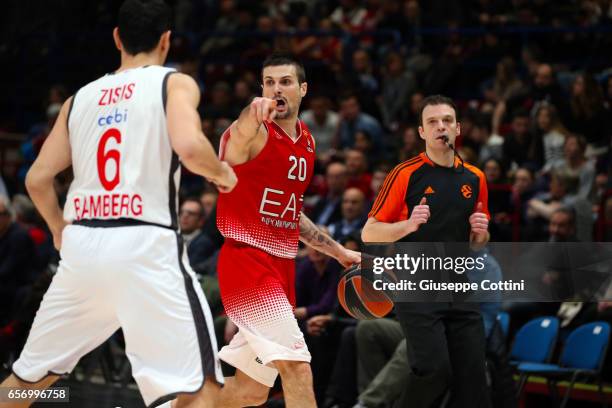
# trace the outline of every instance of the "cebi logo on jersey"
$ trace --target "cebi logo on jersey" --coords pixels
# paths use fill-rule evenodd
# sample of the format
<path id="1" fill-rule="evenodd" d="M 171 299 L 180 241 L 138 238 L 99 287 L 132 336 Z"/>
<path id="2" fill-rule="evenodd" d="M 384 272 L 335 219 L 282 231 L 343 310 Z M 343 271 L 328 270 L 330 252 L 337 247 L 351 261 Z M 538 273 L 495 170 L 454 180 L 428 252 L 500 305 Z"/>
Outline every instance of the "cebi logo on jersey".
<path id="1" fill-rule="evenodd" d="M 123 122 L 127 122 L 127 116 L 128 110 L 124 109 L 121 113 L 116 107 L 111 114 L 107 115 L 103 115 L 98 118 L 97 124 L 101 127 L 105 126 L 109 126 L 113 124 L 119 124 Z"/>

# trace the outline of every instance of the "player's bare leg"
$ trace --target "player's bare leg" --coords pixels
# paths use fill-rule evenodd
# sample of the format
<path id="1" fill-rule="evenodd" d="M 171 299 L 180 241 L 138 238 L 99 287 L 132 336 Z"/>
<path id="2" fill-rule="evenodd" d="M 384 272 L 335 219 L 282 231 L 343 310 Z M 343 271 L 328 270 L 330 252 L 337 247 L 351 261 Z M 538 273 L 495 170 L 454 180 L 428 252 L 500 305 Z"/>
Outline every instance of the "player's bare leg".
<path id="1" fill-rule="evenodd" d="M 34 383 L 30 383 L 19 380 L 16 376 L 12 374 L 0 384 L 0 388 L 5 388 L 19 390 L 28 390 L 26 389 L 41 390 L 46 389 L 59 379 L 59 376 L 54 375 L 50 375 L 38 382 Z M 7 402 L 0 402 L 0 408 L 26 408 L 36 401 L 34 398 L 29 400 L 23 400 Z"/>
<path id="2" fill-rule="evenodd" d="M 236 374 L 232 377 L 225 377 L 225 385 L 220 391 L 216 406 L 218 408 L 234 408 L 252 406 L 259 406 L 267 401 L 270 388 L 256 381 L 238 369 L 236 369 Z"/>
<path id="3" fill-rule="evenodd" d="M 207 378 L 201 390 L 194 394 L 180 394 L 172 403 L 172 408 L 207 408 L 216 407 L 215 402 L 219 396 L 219 392 L 221 388 L 217 382 L 213 379 Z"/>
<path id="4" fill-rule="evenodd" d="M 290 361 L 276 360 L 274 363 L 279 372 L 281 377 L 285 404 L 286 408 L 312 408 L 316 407 L 313 389 L 312 371 L 309 363 L 298 361 Z"/>

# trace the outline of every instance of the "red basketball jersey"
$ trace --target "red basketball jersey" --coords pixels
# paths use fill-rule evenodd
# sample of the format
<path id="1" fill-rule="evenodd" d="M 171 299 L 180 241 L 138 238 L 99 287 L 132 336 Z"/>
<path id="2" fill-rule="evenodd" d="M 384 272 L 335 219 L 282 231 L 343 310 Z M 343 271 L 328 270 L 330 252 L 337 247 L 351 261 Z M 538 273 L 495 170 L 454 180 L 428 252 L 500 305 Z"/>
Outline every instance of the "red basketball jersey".
<path id="1" fill-rule="evenodd" d="M 298 139 L 294 142 L 276 122 L 264 122 L 268 132 L 268 137 L 265 146 L 256 157 L 245 163 L 233 166 L 238 178 L 237 186 L 229 194 L 220 194 L 217 206 L 217 225 L 223 236 L 257 247 L 275 256 L 286 258 L 294 258 L 297 253 L 299 234 L 299 219 L 303 201 L 303 194 L 309 184 L 313 174 L 315 158 L 315 141 L 303 121 L 297 121 L 296 128 Z M 220 158 L 223 159 L 226 145 L 231 136 L 229 128 L 221 137 Z"/>

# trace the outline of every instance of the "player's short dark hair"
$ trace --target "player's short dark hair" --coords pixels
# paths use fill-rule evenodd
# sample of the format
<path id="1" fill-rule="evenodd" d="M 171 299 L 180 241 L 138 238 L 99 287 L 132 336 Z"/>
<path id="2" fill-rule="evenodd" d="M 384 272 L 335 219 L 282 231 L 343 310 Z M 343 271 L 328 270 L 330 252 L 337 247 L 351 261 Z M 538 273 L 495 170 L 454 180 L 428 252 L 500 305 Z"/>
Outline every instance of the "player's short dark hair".
<path id="1" fill-rule="evenodd" d="M 423 99 L 420 106 L 419 110 L 419 114 L 418 118 L 420 127 L 423 125 L 422 116 L 424 109 L 428 106 L 442 105 L 446 105 L 450 106 L 454 110 L 457 121 L 458 119 L 458 111 L 457 107 L 451 98 L 441 95 L 430 95 Z"/>
<path id="2" fill-rule="evenodd" d="M 170 29 L 171 25 L 171 11 L 169 6 L 162 0 L 126 0 L 120 8 L 118 18 L 118 26 L 119 36 L 126 52 L 131 55 L 135 55 L 144 52 L 150 52 L 157 46 L 161 35 Z"/>
<path id="3" fill-rule="evenodd" d="M 264 61 L 262 65 L 262 70 L 267 67 L 271 66 L 290 65 L 294 65 L 299 84 L 306 82 L 306 78 L 305 71 L 303 64 L 291 54 L 278 52 L 280 53 L 274 53 L 267 57 Z"/>

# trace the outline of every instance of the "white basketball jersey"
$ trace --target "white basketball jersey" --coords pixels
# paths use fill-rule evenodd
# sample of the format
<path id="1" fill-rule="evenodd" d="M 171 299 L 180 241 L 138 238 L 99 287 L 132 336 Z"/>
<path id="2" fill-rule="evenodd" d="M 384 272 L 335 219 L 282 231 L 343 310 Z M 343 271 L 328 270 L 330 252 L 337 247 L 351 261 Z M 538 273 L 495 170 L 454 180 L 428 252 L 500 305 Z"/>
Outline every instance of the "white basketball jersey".
<path id="1" fill-rule="evenodd" d="M 145 66 L 107 75 L 83 87 L 75 94 L 68 118 L 68 126 L 74 176 L 64 209 L 64 218 L 69 221 L 127 219 L 177 228 L 178 187 L 180 180 L 180 168 L 178 158 L 172 149 L 168 133 L 165 111 L 166 85 L 167 76 L 175 70 L 158 66 Z"/>

